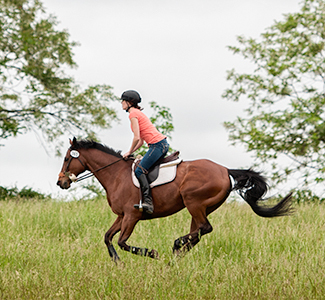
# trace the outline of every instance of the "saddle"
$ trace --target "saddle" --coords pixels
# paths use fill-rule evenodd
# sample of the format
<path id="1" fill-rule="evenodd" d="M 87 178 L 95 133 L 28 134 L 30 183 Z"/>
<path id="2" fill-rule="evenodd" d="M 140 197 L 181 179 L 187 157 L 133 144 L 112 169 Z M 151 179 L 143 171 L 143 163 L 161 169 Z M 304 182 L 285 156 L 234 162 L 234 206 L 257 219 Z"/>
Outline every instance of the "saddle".
<path id="1" fill-rule="evenodd" d="M 147 177 L 149 183 L 151 187 L 164 184 L 173 181 L 176 175 L 176 171 L 177 165 L 183 161 L 179 157 L 180 152 L 176 151 L 170 155 L 159 160 L 145 173 Z M 140 165 L 141 159 L 136 159 L 132 166 L 132 177 L 134 185 L 138 187 L 140 186 L 138 181 L 134 173 L 135 169 Z"/>

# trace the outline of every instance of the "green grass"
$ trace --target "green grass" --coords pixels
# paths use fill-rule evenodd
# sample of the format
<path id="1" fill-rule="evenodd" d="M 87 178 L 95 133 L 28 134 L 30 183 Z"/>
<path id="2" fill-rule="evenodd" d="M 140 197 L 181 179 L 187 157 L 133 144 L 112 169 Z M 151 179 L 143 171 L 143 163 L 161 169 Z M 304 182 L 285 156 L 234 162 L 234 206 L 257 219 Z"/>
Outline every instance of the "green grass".
<path id="1" fill-rule="evenodd" d="M 0 201 L 0 299 L 324 299 L 325 291 L 325 205 L 298 205 L 294 216 L 271 219 L 264 219 L 256 216 L 246 204 L 235 203 L 225 204 L 208 218 L 214 228 L 213 232 L 203 237 L 200 243 L 182 259 L 175 258 L 172 254 L 172 246 L 177 237 L 187 234 L 190 226 L 190 217 L 186 210 L 171 217 L 138 223 L 128 242 L 130 245 L 157 249 L 160 255 L 159 261 L 134 255 L 118 249 L 116 235 L 114 245 L 123 263 L 116 265 L 111 260 L 103 241 L 105 233 L 116 218 L 103 198 L 95 201 L 63 202 L 37 201 Z"/>

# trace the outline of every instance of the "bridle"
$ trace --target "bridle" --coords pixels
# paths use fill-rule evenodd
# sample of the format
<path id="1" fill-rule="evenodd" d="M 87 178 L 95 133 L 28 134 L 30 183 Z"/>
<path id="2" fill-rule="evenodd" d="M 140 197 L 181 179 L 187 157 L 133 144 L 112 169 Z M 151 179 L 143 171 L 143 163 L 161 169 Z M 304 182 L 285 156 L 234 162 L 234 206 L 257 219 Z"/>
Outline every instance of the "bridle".
<path id="1" fill-rule="evenodd" d="M 77 178 L 74 174 L 69 171 L 69 167 L 73 159 L 78 159 L 81 164 L 84 168 L 84 171 L 80 172 L 82 173 L 87 170 L 86 166 L 85 165 L 81 160 L 79 156 L 80 156 L 80 153 L 76 150 L 71 150 L 70 153 L 70 158 L 67 164 L 67 166 L 65 172 L 59 174 L 59 176 L 66 176 L 73 182 L 77 182 L 93 176 L 95 175 L 93 174 L 112 165 L 124 159 L 123 157 L 109 164 L 99 168 L 93 171 L 92 173 L 83 175 L 83 176 Z"/>

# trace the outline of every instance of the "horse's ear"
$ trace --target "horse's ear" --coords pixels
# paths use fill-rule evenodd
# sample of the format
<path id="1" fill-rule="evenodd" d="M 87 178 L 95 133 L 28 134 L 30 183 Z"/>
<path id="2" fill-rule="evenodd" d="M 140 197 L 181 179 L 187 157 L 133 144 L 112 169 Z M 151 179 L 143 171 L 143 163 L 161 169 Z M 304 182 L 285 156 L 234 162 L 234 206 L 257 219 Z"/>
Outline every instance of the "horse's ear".
<path id="1" fill-rule="evenodd" d="M 75 136 L 73 139 L 74 140 L 69 139 L 70 145 L 73 146 L 77 141 Z"/>

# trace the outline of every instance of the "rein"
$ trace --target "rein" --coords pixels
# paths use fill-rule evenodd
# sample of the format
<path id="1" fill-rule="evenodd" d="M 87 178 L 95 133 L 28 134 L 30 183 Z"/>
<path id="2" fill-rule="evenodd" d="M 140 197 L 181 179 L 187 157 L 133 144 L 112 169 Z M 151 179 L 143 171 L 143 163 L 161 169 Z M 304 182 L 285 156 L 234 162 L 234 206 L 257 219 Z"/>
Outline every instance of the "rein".
<path id="1" fill-rule="evenodd" d="M 94 172 L 95 173 L 112 165 L 124 159 L 122 158 L 121 158 L 116 161 L 114 161 L 114 162 L 104 166 L 98 169 L 93 171 L 92 173 L 88 174 L 86 174 L 78 178 L 77 178 L 75 182 L 77 182 L 88 178 L 94 176 Z"/>

